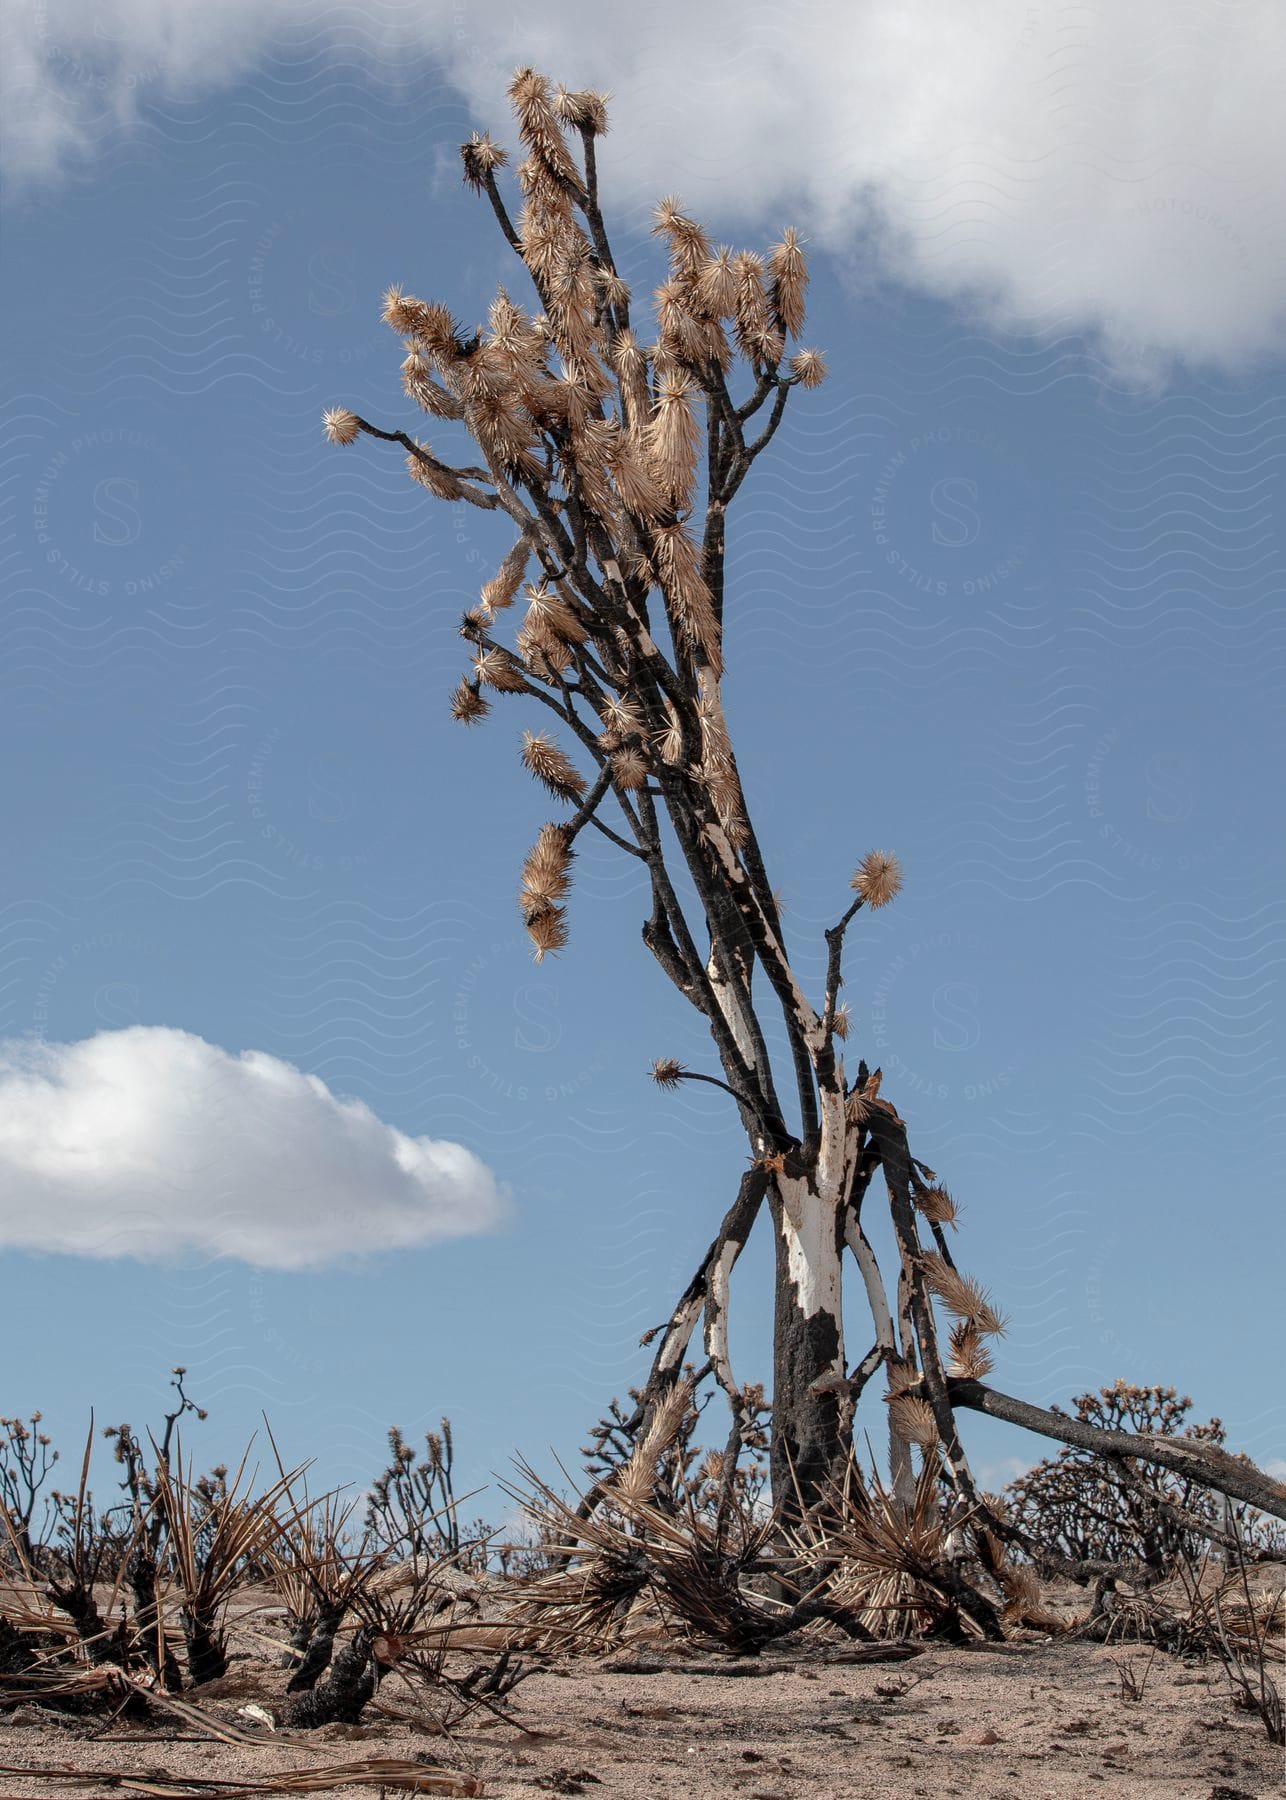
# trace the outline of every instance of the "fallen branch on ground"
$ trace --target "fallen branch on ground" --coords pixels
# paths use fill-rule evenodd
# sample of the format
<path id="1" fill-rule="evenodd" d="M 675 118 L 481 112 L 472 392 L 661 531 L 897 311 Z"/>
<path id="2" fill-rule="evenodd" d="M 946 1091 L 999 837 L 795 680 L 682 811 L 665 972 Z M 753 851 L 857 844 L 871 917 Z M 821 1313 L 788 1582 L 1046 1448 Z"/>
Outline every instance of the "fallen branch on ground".
<path id="1" fill-rule="evenodd" d="M 0 1774 L 19 1776 L 29 1780 L 49 1781 L 80 1788 L 110 1787 L 122 1791 L 150 1796 L 157 1800 L 188 1800 L 189 1796 L 207 1797 L 211 1800 L 240 1800 L 240 1796 L 286 1794 L 331 1790 L 344 1785 L 390 1788 L 405 1792 L 457 1797 L 466 1800 L 485 1794 L 481 1779 L 437 1766 L 399 1759 L 378 1758 L 356 1763 L 332 1764 L 322 1768 L 288 1770 L 247 1781 L 178 1776 L 160 1772 L 145 1776 L 131 1771 L 76 1772 L 66 1767 L 27 1767 L 0 1765 Z"/>

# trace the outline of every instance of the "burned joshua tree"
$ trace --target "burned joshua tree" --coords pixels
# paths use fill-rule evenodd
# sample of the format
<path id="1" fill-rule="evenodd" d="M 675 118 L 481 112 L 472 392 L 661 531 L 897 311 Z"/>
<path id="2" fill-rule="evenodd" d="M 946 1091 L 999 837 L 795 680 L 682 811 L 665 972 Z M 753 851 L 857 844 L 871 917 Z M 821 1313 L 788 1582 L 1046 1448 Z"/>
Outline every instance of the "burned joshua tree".
<path id="1" fill-rule="evenodd" d="M 673 198 L 661 201 L 654 222 L 669 263 L 642 328 L 600 212 L 597 145 L 608 124 L 602 96 L 563 90 L 525 68 L 509 88 L 525 156 L 515 171 L 520 206 L 512 213 L 500 189 L 507 154 L 485 134 L 462 146 L 465 181 L 487 201 L 535 296 L 529 308 L 498 291 L 483 327 L 465 330 L 443 304 L 389 290 L 383 318 L 403 340 L 405 394 L 470 449 L 449 458 L 403 430 L 386 430 L 341 407 L 324 415 L 328 438 L 344 446 L 363 434 L 403 446 L 410 475 L 436 498 L 507 518 L 514 542 L 459 627 L 473 654 L 451 706 L 465 726 L 512 698 L 541 706 L 547 729 L 524 731 L 521 760 L 561 809 L 538 833 L 522 869 L 519 902 L 537 959 L 565 948 L 576 839 L 592 830 L 644 866 L 652 895 L 642 939 L 667 977 L 707 1023 L 717 1070 L 697 1071 L 664 1057 L 652 1071 L 663 1089 L 696 1080 L 720 1087 L 739 1112 L 751 1158 L 700 1265 L 655 1340 L 654 1361 L 626 1435 L 634 1441 L 678 1381 L 698 1326 L 704 1330 L 704 1366 L 726 1394 L 736 1426 L 754 1424 L 728 1355 L 729 1281 L 751 1231 L 765 1213 L 777 1247 L 770 1460 L 775 1498 L 813 1503 L 846 1462 L 856 1402 L 873 1375 L 885 1369 L 894 1491 L 908 1504 L 916 1495 L 911 1446 L 935 1458 L 965 1506 L 980 1506 L 954 1421 L 956 1404 L 1000 1413 L 1060 1439 L 1069 1420 L 1009 1401 L 981 1384 L 1003 1321 L 979 1285 L 957 1271 L 945 1232 L 956 1220 L 952 1198 L 915 1154 L 879 1071 L 844 1061 L 849 1018 L 841 999 L 845 937 L 861 912 L 889 904 L 902 884 L 896 857 L 874 849 L 857 861 L 848 905 L 828 931 L 824 989 L 808 994 L 793 967 L 724 719 L 724 630 L 736 620 L 724 587 L 729 513 L 755 461 L 768 450 L 789 404 L 825 378 L 822 356 L 801 344 L 808 276 L 800 241 L 790 229 L 764 254 L 714 244 Z M 878 1175 L 891 1210 L 898 1267 L 882 1271 L 862 1223 Z M 850 1362 L 842 1329 L 842 1284 L 854 1270 L 870 1303 L 871 1331 Z M 1286 1510 L 1286 1493 L 1257 1472 L 1251 1502 Z M 933 1300 L 951 1317 L 949 1346 L 940 1346 Z"/>

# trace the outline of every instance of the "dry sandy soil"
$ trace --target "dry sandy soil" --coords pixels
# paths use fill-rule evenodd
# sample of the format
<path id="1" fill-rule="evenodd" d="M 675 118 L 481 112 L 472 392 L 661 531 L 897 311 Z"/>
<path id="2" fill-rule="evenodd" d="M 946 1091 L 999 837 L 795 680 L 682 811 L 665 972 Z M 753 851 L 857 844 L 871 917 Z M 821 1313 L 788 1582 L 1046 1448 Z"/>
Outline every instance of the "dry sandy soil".
<path id="1" fill-rule="evenodd" d="M 1271 1748 L 1258 1722 L 1233 1708 L 1220 1668 L 1155 1656 L 1141 1703 L 1122 1698 L 1118 1662 L 1146 1663 L 1147 1652 L 1050 1640 L 973 1649 L 930 1647 L 904 1663 L 855 1664 L 833 1645 L 792 1645 L 752 1663 L 658 1652 L 627 1673 L 588 1658 L 545 1670 L 522 1684 L 514 1697 L 519 1728 L 466 1729 L 451 1740 L 374 1716 L 370 1725 L 271 1735 L 244 1747 L 203 1740 L 183 1721 L 151 1732 L 69 1719 L 28 1706 L 0 1718 L 0 1797 L 111 1794 L 110 1771 L 238 1780 L 251 1795 L 258 1779 L 289 1769 L 395 1756 L 443 1764 L 478 1777 L 493 1800 L 581 1793 L 603 1800 L 796 1800 L 872 1800 L 974 1796 L 1026 1800 L 1143 1795 L 1174 1800 L 1255 1800 L 1281 1792 L 1282 1752 Z M 190 1696 L 207 1714 L 254 1730 L 239 1708 L 252 1701 L 273 1709 L 286 1679 L 268 1652 L 242 1638 L 229 1676 Z M 38 1768 L 103 1774 L 90 1786 L 14 1772 Z M 338 1784 L 325 1792 L 369 1799 L 380 1789 Z M 410 1699 L 390 1680 L 380 1696 L 402 1708 Z"/>
<path id="2" fill-rule="evenodd" d="M 790 1800 L 805 1794 L 823 1800 L 906 1800 L 906 1796 L 1012 1796 L 1153 1795 L 1182 1800 L 1223 1800 L 1281 1794 L 1282 1760 L 1256 1723 L 1230 1706 L 1220 1671 L 1155 1658 L 1142 1704 L 1122 1700 L 1113 1651 L 1075 1643 L 1034 1643 L 971 1651 L 932 1649 L 900 1665 L 847 1665 L 815 1656 L 767 1659 L 757 1674 L 731 1674 L 713 1660 L 647 1674 L 614 1674 L 586 1660 L 538 1675 L 519 1688 L 519 1716 L 529 1735 L 497 1726 L 448 1741 L 381 1722 L 292 1734 L 241 1748 L 201 1741 L 178 1722 L 176 1734 L 102 1728 L 25 1708 L 0 1725 L 0 1763 L 8 1769 L 49 1768 L 230 1778 L 249 1784 L 276 1771 L 377 1757 L 422 1757 L 478 1776 L 495 1800 L 562 1792 L 635 1800 Z M 245 1725 L 236 1708 L 253 1698 L 270 1706 L 282 1681 L 249 1657 L 224 1680 L 193 1696 L 211 1714 Z M 107 1794 L 109 1780 L 89 1786 L 3 1773 L 0 1796 Z M 330 1793 L 371 1796 L 379 1789 L 337 1786 Z M 907 1691 L 892 1698 L 878 1689 L 905 1683 Z"/>

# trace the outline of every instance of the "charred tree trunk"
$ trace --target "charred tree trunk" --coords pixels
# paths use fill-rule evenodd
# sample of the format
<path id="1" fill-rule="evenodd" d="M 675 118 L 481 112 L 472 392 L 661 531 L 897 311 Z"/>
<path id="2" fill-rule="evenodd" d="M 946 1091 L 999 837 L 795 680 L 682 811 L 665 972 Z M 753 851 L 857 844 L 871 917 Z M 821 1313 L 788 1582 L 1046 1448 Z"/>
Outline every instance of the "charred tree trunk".
<path id="1" fill-rule="evenodd" d="M 201 1685 L 221 1678 L 228 1671 L 226 1645 L 214 1619 L 202 1614 L 185 1611 L 181 1614 L 187 1654 L 189 1677 L 192 1684 Z"/>
<path id="2" fill-rule="evenodd" d="M 344 1607 L 322 1603 L 319 1607 L 302 1660 L 287 1684 L 287 1693 L 301 1693 L 312 1689 L 331 1661 L 336 1634 L 343 1617 Z"/>
<path id="3" fill-rule="evenodd" d="M 166 1692 L 176 1693 L 182 1689 L 182 1676 L 176 1656 L 165 1633 L 157 1590 L 158 1567 L 150 1548 L 144 1547 L 136 1551 L 131 1563 L 129 1580 L 134 1602 L 134 1627 L 145 1658 Z"/>
<path id="4" fill-rule="evenodd" d="M 298 1668 L 308 1648 L 316 1623 L 316 1614 L 307 1614 L 296 1617 L 291 1616 L 288 1640 L 288 1649 L 281 1653 L 281 1668 L 293 1670 Z"/>
<path id="5" fill-rule="evenodd" d="M 88 1660 L 93 1664 L 114 1663 L 126 1667 L 127 1659 L 120 1629 L 109 1632 L 91 1592 L 78 1580 L 65 1585 L 50 1583 L 45 1596 L 71 1619 Z"/>
<path id="6" fill-rule="evenodd" d="M 375 1691 L 376 1677 L 371 1651 L 375 1632 L 364 1625 L 334 1658 L 327 1680 L 311 1691 L 300 1695 L 287 1706 L 283 1721 L 287 1727 L 311 1729 L 329 1723 L 355 1724 Z"/>
<path id="7" fill-rule="evenodd" d="M 38 1668 L 40 1659 L 28 1636 L 14 1627 L 8 1619 L 0 1613 L 0 1678 L 8 1676 L 28 1676 Z"/>
<path id="8" fill-rule="evenodd" d="M 841 1224 L 836 1207 L 807 1180 L 780 1179 L 772 1204 L 776 1253 L 772 1414 L 770 1466 L 774 1501 L 788 1511 L 817 1504 L 849 1448 L 849 1419 L 842 1403 L 846 1384 L 841 1306 Z"/>

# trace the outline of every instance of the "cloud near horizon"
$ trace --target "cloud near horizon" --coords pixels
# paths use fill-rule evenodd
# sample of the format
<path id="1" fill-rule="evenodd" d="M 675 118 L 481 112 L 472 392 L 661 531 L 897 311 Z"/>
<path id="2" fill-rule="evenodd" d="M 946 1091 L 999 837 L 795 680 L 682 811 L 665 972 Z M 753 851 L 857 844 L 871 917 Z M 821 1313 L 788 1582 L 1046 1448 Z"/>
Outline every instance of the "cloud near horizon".
<path id="1" fill-rule="evenodd" d="M 514 66 L 530 61 L 560 81 L 613 89 L 612 137 L 602 160 L 613 195 L 638 203 L 677 188 L 692 209 L 719 221 L 774 229 L 793 218 L 865 276 L 879 274 L 964 307 L 986 327 L 1048 336 L 1088 333 L 1114 363 L 1152 373 L 1179 360 L 1233 368 L 1286 346 L 1286 106 L 1286 13 L 1272 0 L 1247 0 L 1232 11 L 1153 0 L 1099 11 L 998 0 L 981 10 L 945 0 L 819 0 L 798 15 L 767 0 L 662 0 L 644 9 L 577 0 L 522 14 L 489 0 L 381 0 L 319 9 L 312 0 L 65 0 L 10 10 L 4 89 L 4 169 L 15 184 L 47 181 L 91 154 L 105 120 L 128 124 L 145 98 L 210 92 L 262 70 L 287 42 L 308 54 L 309 95 L 324 104 L 319 75 L 326 54 L 398 85 L 414 52 L 432 55 L 486 124 L 511 137 L 502 90 Z"/>
<path id="2" fill-rule="evenodd" d="M 385 1124 L 362 1102 L 335 1096 L 321 1079 L 261 1051 L 233 1054 L 186 1031 L 138 1025 L 69 1044 L 0 1040 L 0 1248 L 151 1261 L 195 1253 L 280 1270 L 314 1270 L 367 1253 L 414 1247 L 494 1229 L 507 1214 L 506 1198 L 486 1164 L 460 1144 L 407 1135 Z"/>

